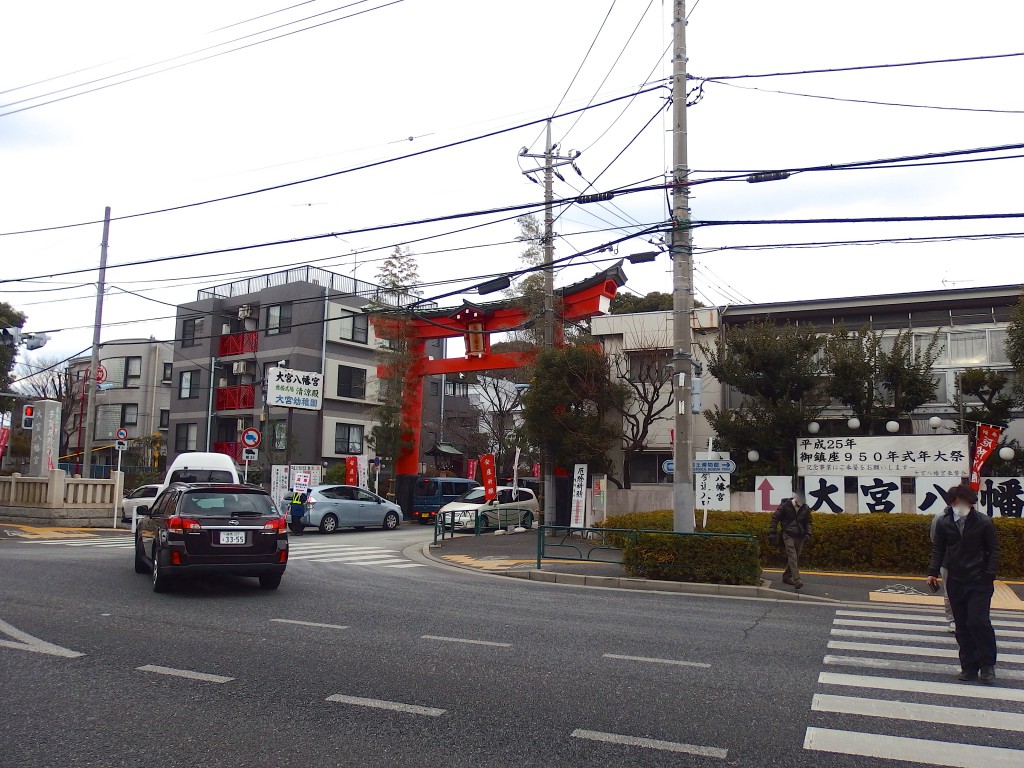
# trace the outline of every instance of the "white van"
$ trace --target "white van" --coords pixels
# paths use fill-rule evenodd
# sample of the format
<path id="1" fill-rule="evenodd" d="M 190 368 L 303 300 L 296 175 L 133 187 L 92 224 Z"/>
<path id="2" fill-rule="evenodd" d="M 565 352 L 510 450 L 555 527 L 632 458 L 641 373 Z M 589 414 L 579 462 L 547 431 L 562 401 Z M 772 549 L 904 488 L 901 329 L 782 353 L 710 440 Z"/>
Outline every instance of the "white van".
<path id="1" fill-rule="evenodd" d="M 176 482 L 205 483 L 226 483 L 237 484 L 241 482 L 239 477 L 238 470 L 231 458 L 225 454 L 212 452 L 191 452 L 178 455 L 167 470 L 163 486 L 164 487 Z"/>

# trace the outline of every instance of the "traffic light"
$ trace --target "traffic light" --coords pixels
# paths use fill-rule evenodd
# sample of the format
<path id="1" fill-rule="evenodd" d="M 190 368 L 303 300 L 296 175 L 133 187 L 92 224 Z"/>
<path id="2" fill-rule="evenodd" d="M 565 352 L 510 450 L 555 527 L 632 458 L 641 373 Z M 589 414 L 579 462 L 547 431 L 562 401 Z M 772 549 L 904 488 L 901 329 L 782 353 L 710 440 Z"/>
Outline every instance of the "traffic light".
<path id="1" fill-rule="evenodd" d="M 23 406 L 21 425 L 22 429 L 27 430 L 33 430 L 34 414 L 35 408 L 33 404 L 27 404 Z"/>

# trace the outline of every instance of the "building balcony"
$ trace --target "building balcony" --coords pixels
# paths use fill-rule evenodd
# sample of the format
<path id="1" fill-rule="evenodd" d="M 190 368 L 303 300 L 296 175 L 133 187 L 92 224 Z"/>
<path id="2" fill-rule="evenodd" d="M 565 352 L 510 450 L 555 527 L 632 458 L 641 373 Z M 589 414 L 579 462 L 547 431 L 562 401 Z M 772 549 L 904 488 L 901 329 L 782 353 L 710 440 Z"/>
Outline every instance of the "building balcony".
<path id="1" fill-rule="evenodd" d="M 220 453 L 230 456 L 236 463 L 241 463 L 242 450 L 243 446 L 241 442 L 230 442 L 225 441 L 221 442 L 214 442 L 212 445 L 213 452 Z"/>
<path id="2" fill-rule="evenodd" d="M 216 411 L 247 410 L 253 409 L 255 404 L 255 385 L 240 385 L 238 386 L 220 387 L 216 388 L 215 405 Z"/>
<path id="3" fill-rule="evenodd" d="M 257 331 L 248 331 L 233 334 L 221 335 L 219 342 L 219 357 L 225 357 L 253 353 L 257 352 L 259 335 Z"/>

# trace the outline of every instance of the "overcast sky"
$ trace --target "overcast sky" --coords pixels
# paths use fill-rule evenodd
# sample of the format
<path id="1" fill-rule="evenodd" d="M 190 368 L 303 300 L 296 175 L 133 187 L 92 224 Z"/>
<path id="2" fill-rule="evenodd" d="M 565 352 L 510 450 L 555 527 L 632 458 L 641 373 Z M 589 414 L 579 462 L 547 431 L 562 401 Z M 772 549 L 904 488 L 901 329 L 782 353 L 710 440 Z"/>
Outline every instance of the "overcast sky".
<path id="1" fill-rule="evenodd" d="M 108 204 L 116 217 L 202 201 L 329 174 L 505 129 L 668 82 L 671 0 L 519 0 L 515 3 L 445 0 L 369 0 L 350 2 L 264 0 L 55 2 L 7 4 L 0 15 L 0 233 L 97 221 Z M 520 266 L 511 214 L 495 214 L 130 267 L 118 264 L 542 202 L 542 190 L 520 171 L 537 163 L 517 156 L 522 147 L 543 153 L 542 127 L 536 125 L 414 158 L 225 202 L 117 221 L 111 226 L 103 338 L 173 337 L 173 304 L 193 300 L 199 288 L 307 262 L 369 281 L 395 243 L 409 243 L 429 297 Z M 1024 56 L 984 61 L 707 83 L 689 111 L 689 164 L 696 180 L 736 172 L 808 167 L 1024 142 Z M 1017 53 L 1023 52 L 1024 5 L 1014 0 L 828 3 L 817 0 L 701 0 L 689 4 L 688 71 L 702 78 Z M 1005 219 L 933 223 L 724 226 L 696 228 L 698 298 L 708 303 L 760 302 L 1022 282 L 1018 238 L 758 250 L 715 250 L 754 245 L 1024 232 L 1024 220 Z M 693 187 L 694 221 L 1022 213 L 1022 158 L 924 167 L 808 172 L 774 183 L 719 182 Z M 25 329 L 53 334 L 46 356 L 77 354 L 91 343 L 96 273 L 99 257 L 101 224 L 0 237 L 0 297 L 29 315 Z M 553 121 L 559 151 L 579 150 L 583 180 L 570 168 L 555 185 L 556 198 L 572 196 L 594 181 L 597 192 L 657 181 L 672 163 L 664 88 Z M 613 204 L 574 206 L 559 216 L 556 258 L 615 239 L 666 220 L 665 194 L 657 191 L 618 196 Z M 627 266 L 630 291 L 671 289 L 670 264 L 664 255 L 654 264 Z M 610 263 L 607 253 L 574 262 L 556 275 L 559 285 L 581 279 Z M 618 246 L 619 256 L 652 248 L 641 239 Z M 1024 156 L 1024 149 L 958 159 Z M 869 104 L 864 101 L 956 109 Z"/>

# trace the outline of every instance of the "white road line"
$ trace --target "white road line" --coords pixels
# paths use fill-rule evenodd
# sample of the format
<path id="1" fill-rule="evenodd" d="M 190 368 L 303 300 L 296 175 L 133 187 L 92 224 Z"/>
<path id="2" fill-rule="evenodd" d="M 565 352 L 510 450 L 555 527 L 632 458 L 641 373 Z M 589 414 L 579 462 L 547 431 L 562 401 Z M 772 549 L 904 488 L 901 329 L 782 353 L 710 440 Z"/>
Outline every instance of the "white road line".
<path id="1" fill-rule="evenodd" d="M 314 553 L 303 553 L 290 555 L 290 559 L 301 560 L 328 558 L 343 558 L 352 561 L 371 559 L 399 559 L 397 555 L 389 553 L 358 553 L 336 552 L 318 552 Z"/>
<path id="2" fill-rule="evenodd" d="M 15 640 L 0 640 L 0 647 L 4 647 L 66 658 L 78 658 L 86 654 L 55 645 L 30 635 L 5 622 L 0 619 L 0 632 Z"/>
<path id="3" fill-rule="evenodd" d="M 327 697 L 327 701 L 395 711 L 432 717 L 437 717 L 445 714 L 446 710 L 442 709 L 367 698 L 355 697 L 338 694 Z"/>
<path id="4" fill-rule="evenodd" d="M 215 683 L 225 683 L 233 680 L 235 678 L 218 675 L 187 670 L 172 668 L 156 665 L 145 665 L 136 668 L 137 670 L 159 674 Z"/>
<path id="5" fill-rule="evenodd" d="M 298 561 L 314 563 L 338 563 L 356 566 L 365 565 L 373 565 L 396 564 L 404 562 L 401 558 L 389 557 L 366 560 L 362 559 L 354 559 L 338 555 L 340 556 L 325 556 L 298 558 L 292 558 Z"/>
<path id="6" fill-rule="evenodd" d="M 314 627 L 335 629 L 342 630 L 350 628 L 346 625 L 338 625 L 297 620 L 279 619 L 270 619 L 271 622 L 297 625 Z"/>
<path id="7" fill-rule="evenodd" d="M 954 649 L 927 647 L 890 645 L 883 644 L 840 641 L 829 641 L 826 648 L 834 650 L 859 651 L 881 653 L 942 658 L 958 658 L 958 651 Z M 1024 655 L 1016 654 L 1004 654 L 1000 653 L 998 659 L 998 664 L 1024 664 Z"/>
<path id="8" fill-rule="evenodd" d="M 838 616 L 879 619 L 914 620 L 924 623 L 934 623 L 943 624 L 947 623 L 943 613 L 924 613 L 920 614 L 908 613 L 893 613 L 847 610 L 838 610 L 836 614 Z M 1024 621 L 1020 620 L 1018 615 L 1005 615 L 992 611 L 992 622 L 994 626 L 1020 629 L 1024 629 Z"/>
<path id="9" fill-rule="evenodd" d="M 710 668 L 711 664 L 689 661 L 636 656 L 613 654 L 605 653 L 603 658 L 664 664 L 703 668 Z"/>
<path id="10" fill-rule="evenodd" d="M 411 568 L 426 567 L 425 565 L 417 563 L 404 563 L 406 564 L 394 565 L 384 565 L 383 567 L 389 568 L 400 569 Z"/>
<path id="11" fill-rule="evenodd" d="M 469 639 L 441 636 L 424 635 L 420 637 L 422 639 L 458 643 L 507 648 L 511 648 L 513 644 L 500 642 Z"/>
<path id="12" fill-rule="evenodd" d="M 840 629 L 833 628 L 830 634 L 834 636 L 872 639 L 895 640 L 904 640 L 945 645 L 957 645 L 956 639 L 948 633 L 935 635 L 872 631 L 868 630 Z M 999 639 L 998 648 L 1024 649 L 1024 642 L 1011 641 Z"/>
<path id="13" fill-rule="evenodd" d="M 814 694 L 811 707 L 813 711 L 954 725 L 977 728 L 985 728 L 1018 732 L 1024 731 L 1024 715 L 1015 713 L 894 701 L 820 694 Z"/>
<path id="14" fill-rule="evenodd" d="M 1024 752 L 1010 749 L 963 744 L 817 728 L 806 729 L 804 748 L 819 751 L 895 760 L 953 768 L 1020 768 L 1024 759 Z"/>
<path id="15" fill-rule="evenodd" d="M 361 562 L 347 563 L 356 566 L 377 566 L 390 567 L 402 563 L 401 559 L 393 559 L 365 562 Z"/>
<path id="16" fill-rule="evenodd" d="M 904 629 L 909 630 L 920 630 L 925 632 L 942 633 L 947 632 L 944 618 L 941 624 L 935 626 L 910 623 L 905 623 L 848 619 L 836 619 L 832 624 L 836 626 L 872 628 L 884 628 L 896 630 Z M 1024 631 L 1002 629 L 997 632 L 999 637 L 1011 637 L 1024 638 Z"/>
<path id="17" fill-rule="evenodd" d="M 571 737 L 601 742 L 646 748 L 723 759 L 727 758 L 728 750 L 715 747 L 703 746 L 609 733 L 580 729 L 576 729 L 571 733 Z"/>
<path id="18" fill-rule="evenodd" d="M 1024 702 L 1024 689 L 1014 689 L 998 686 L 987 686 L 914 680 L 876 676 L 850 675 L 837 673 L 821 672 L 818 679 L 819 684 L 931 694 L 969 698 Z"/>
<path id="19" fill-rule="evenodd" d="M 947 664 L 909 661 L 880 658 L 839 656 L 827 655 L 824 658 L 824 665 L 852 667 L 945 675 L 954 675 L 960 672 L 960 664 Z M 1000 679 L 1015 680 L 1024 680 L 1024 670 L 1008 669 L 1000 667 L 997 673 Z"/>

